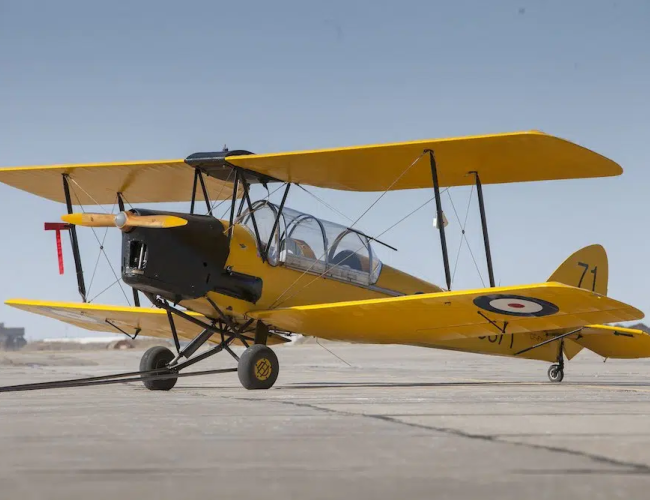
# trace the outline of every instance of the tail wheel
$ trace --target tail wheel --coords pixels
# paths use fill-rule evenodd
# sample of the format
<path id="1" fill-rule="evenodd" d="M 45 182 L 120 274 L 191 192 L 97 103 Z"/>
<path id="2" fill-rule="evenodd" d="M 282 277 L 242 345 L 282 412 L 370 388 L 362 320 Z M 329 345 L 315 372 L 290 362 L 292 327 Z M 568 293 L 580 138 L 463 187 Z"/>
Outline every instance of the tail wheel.
<path id="1" fill-rule="evenodd" d="M 166 367 L 175 357 L 171 350 L 163 346 L 154 346 L 147 350 L 142 357 L 140 363 L 140 371 L 148 371 Z M 176 377 L 172 378 L 143 380 L 143 384 L 147 389 L 152 390 L 169 391 L 174 387 L 177 381 Z M 160 374 L 166 373 L 161 371 Z"/>
<path id="2" fill-rule="evenodd" d="M 279 372 L 279 363 L 276 354 L 267 345 L 255 344 L 245 350 L 238 363 L 238 373 L 239 379 L 243 387 L 250 390 L 255 389 L 268 389 L 273 386 L 277 379 Z"/>
<path id="3" fill-rule="evenodd" d="M 548 377 L 551 382 L 558 383 L 562 382 L 564 376 L 564 372 L 562 367 L 558 364 L 554 364 L 549 367 L 548 373 Z"/>

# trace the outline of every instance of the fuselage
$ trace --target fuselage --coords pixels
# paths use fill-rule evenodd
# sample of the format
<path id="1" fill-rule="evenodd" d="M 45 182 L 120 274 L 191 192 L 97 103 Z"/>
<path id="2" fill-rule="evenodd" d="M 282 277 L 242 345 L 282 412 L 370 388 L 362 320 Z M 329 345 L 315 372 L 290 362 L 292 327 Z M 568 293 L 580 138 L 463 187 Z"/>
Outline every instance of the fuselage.
<path id="1" fill-rule="evenodd" d="M 137 290 L 162 297 L 173 303 L 211 318 L 218 319 L 214 304 L 237 324 L 247 322 L 252 311 L 315 304 L 373 299 L 443 291 L 440 287 L 379 262 L 370 245 L 369 239 L 347 228 L 318 220 L 303 213 L 294 220 L 314 222 L 311 231 L 298 231 L 299 224 L 287 224 L 275 239 L 257 237 L 271 234 L 259 226 L 257 234 L 244 217 L 229 230 L 229 222 L 204 215 L 175 214 L 188 220 L 188 225 L 166 229 L 137 228 L 123 234 L 122 276 L 125 282 Z M 491 336 L 443 341 L 431 341 L 423 331 L 422 340 L 414 345 L 506 356 L 512 356 L 524 347 L 539 342 L 539 335 L 519 336 L 496 334 Z M 524 357 L 553 361 L 556 345 L 530 351 Z M 397 336 L 385 339 L 389 343 L 405 343 L 403 337 Z M 140 214 L 154 213 L 146 210 L 137 210 Z"/>
<path id="2" fill-rule="evenodd" d="M 309 236 L 300 235 L 301 221 L 278 232 L 278 238 L 261 245 L 249 223 L 234 223 L 230 237 L 229 222 L 208 216 L 177 214 L 188 220 L 187 226 L 162 230 L 157 229 L 135 228 L 123 236 L 122 275 L 126 283 L 143 292 L 159 295 L 190 310 L 212 317 L 216 313 L 208 298 L 235 320 L 242 322 L 250 311 L 280 307 L 379 298 L 441 291 L 439 287 L 379 262 L 366 237 L 325 221 L 319 221 L 315 228 L 327 227 L 322 234 L 325 242 L 319 249 Z M 338 234 L 329 243 L 325 230 Z M 314 220 L 311 216 L 300 214 L 308 219 L 302 225 L 306 225 Z M 140 209 L 141 215 L 152 212 Z"/>

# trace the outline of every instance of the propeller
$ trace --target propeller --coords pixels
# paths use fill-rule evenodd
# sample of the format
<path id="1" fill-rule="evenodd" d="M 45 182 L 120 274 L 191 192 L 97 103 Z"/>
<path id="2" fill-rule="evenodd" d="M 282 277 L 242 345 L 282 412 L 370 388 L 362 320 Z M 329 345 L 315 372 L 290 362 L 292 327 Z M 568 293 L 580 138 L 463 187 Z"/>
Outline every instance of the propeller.
<path id="1" fill-rule="evenodd" d="M 75 225 L 86 227 L 111 227 L 115 226 L 123 231 L 127 231 L 135 227 L 156 228 L 169 228 L 178 227 L 186 225 L 188 221 L 180 217 L 167 215 L 138 215 L 128 212 L 121 212 L 116 215 L 110 214 L 86 213 L 76 213 L 64 215 L 60 218 L 65 222 Z"/>

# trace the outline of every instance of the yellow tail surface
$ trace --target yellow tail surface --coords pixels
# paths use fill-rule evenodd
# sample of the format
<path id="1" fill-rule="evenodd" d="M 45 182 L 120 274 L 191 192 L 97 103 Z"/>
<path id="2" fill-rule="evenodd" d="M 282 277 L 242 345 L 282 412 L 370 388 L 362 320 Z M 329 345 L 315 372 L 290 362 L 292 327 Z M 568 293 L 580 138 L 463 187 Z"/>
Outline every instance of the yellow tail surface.
<path id="1" fill-rule="evenodd" d="M 608 279 L 608 260 L 606 252 L 603 246 L 595 244 L 583 248 L 575 252 L 564 261 L 549 278 L 548 281 L 558 282 L 596 292 L 601 295 L 607 295 Z M 584 347 L 567 338 L 564 342 L 564 354 L 570 360 Z"/>
<path id="2" fill-rule="evenodd" d="M 585 247 L 575 252 L 564 261 L 550 277 L 547 281 L 557 282 L 593 291 L 601 295 L 607 295 L 608 279 L 608 259 L 605 249 L 600 245 L 595 244 Z"/>

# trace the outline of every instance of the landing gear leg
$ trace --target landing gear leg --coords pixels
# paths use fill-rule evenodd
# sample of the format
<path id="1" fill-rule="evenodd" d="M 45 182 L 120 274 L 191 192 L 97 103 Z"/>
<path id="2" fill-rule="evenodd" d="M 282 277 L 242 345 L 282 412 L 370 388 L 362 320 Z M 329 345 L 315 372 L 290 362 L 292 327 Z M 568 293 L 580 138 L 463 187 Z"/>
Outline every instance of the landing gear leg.
<path id="1" fill-rule="evenodd" d="M 559 350 L 558 354 L 557 363 L 550 366 L 548 373 L 548 377 L 551 382 L 558 383 L 562 382 L 564 375 L 564 363 L 563 348 L 564 340 L 561 340 L 559 344 Z"/>

